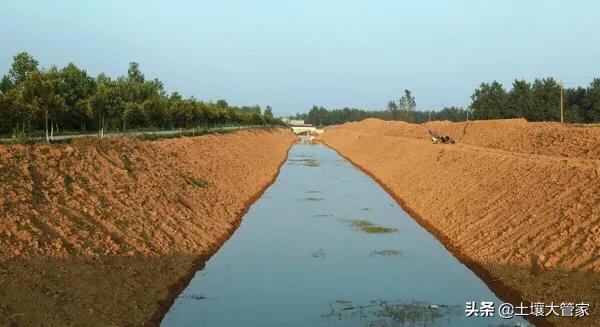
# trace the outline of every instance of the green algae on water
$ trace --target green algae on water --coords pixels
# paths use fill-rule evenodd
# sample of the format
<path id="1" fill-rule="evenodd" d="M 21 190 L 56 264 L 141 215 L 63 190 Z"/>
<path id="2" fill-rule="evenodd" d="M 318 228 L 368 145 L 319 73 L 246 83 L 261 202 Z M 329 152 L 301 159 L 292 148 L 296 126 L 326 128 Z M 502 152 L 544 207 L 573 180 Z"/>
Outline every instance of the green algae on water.
<path id="1" fill-rule="evenodd" d="M 370 252 L 369 255 L 370 257 L 377 256 L 400 256 L 403 254 L 402 251 L 397 250 L 393 249 L 385 249 L 383 250 L 375 250 Z"/>
<path id="2" fill-rule="evenodd" d="M 368 220 L 362 219 L 355 219 L 346 221 L 354 228 L 363 232 L 373 234 L 388 234 L 396 232 L 398 230 L 395 228 L 382 226 L 373 223 Z"/>

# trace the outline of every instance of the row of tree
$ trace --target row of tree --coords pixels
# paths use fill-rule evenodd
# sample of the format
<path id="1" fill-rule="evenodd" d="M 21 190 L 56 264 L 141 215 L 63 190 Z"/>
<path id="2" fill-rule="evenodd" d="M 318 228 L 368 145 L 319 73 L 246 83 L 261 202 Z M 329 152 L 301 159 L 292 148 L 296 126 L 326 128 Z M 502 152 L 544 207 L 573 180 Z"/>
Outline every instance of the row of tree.
<path id="1" fill-rule="evenodd" d="M 482 83 L 471 96 L 472 102 L 468 108 L 456 107 L 446 107 L 439 111 L 427 110 L 416 110 L 416 101 L 410 90 L 405 90 L 403 96 L 397 101 L 389 101 L 386 110 L 376 110 L 370 111 L 353 108 L 348 108 L 329 110 L 320 106 L 313 106 L 308 113 L 299 113 L 293 118 L 304 120 L 309 123 L 317 125 L 328 125 L 373 118 L 388 120 L 401 120 L 409 122 L 420 123 L 430 120 L 439 120 L 462 121 L 469 119 L 477 119 L 482 120 L 491 119 L 524 118 L 530 121 L 560 121 L 561 87 L 553 78 L 537 79 L 532 83 L 522 80 L 515 80 L 510 90 L 506 91 L 501 84 L 496 81 L 489 83 Z M 579 87 L 563 89 L 563 103 L 564 121 L 570 123 L 600 123 L 600 79 L 594 79 L 587 88 Z"/>
<path id="2" fill-rule="evenodd" d="M 533 83 L 522 80 L 515 80 L 510 90 L 506 91 L 501 84 L 496 81 L 489 83 L 482 83 L 475 91 L 471 97 L 472 103 L 470 107 L 473 112 L 473 117 L 479 119 L 515 118 L 521 117 L 531 121 L 560 121 L 561 86 L 553 78 L 535 79 Z M 563 89 L 563 103 L 564 121 L 572 123 L 600 123 L 600 78 L 592 81 L 587 88 L 579 87 Z"/>
<path id="3" fill-rule="evenodd" d="M 292 119 L 303 120 L 308 123 L 316 125 L 331 125 L 354 121 L 359 121 L 368 118 L 375 118 L 385 120 L 400 120 L 417 123 L 422 123 L 431 120 L 465 121 L 468 114 L 468 109 L 457 107 L 446 107 L 439 111 L 397 110 L 380 110 L 370 111 L 354 108 L 348 108 L 329 110 L 321 106 L 313 106 L 308 113 L 297 113 Z"/>
<path id="4" fill-rule="evenodd" d="M 359 121 L 368 118 L 375 118 L 385 120 L 399 120 L 417 123 L 421 123 L 430 120 L 440 120 L 461 121 L 466 120 L 469 114 L 468 109 L 457 107 L 446 107 L 439 111 L 434 111 L 428 110 L 422 111 L 416 110 L 416 100 L 411 91 L 406 89 L 403 96 L 397 101 L 393 100 L 389 101 L 386 110 L 365 110 L 354 108 L 348 108 L 329 110 L 321 106 L 313 106 L 308 113 L 298 113 L 292 118 L 300 120 L 304 120 L 308 123 L 316 125 L 328 125 L 339 124 L 352 121 Z"/>
<path id="5" fill-rule="evenodd" d="M 229 105 L 224 99 L 214 102 L 206 102 L 193 98 L 184 98 L 178 93 L 166 94 L 162 83 L 157 79 L 147 81 L 136 62 L 130 63 L 127 75 L 113 79 L 103 73 L 93 77 L 72 63 L 60 69 L 54 66 L 47 69 L 40 69 L 37 60 L 25 52 L 15 55 L 10 71 L 0 79 L 0 134 L 21 133 L 30 133 L 43 130 L 48 141 L 58 129 L 81 132 L 97 131 L 102 137 L 106 131 L 123 131 L 140 128 L 161 129 L 188 128 L 211 125 L 237 124 L 242 125 L 264 125 L 283 124 L 280 120 L 274 118 L 271 107 L 267 106 L 263 113 L 259 105 L 238 107 Z"/>

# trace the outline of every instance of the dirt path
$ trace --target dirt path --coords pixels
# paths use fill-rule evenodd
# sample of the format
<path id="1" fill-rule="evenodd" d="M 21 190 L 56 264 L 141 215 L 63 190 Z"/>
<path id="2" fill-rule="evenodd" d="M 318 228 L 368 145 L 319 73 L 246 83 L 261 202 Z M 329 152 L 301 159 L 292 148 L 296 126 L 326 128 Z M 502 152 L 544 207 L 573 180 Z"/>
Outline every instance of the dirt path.
<path id="1" fill-rule="evenodd" d="M 105 140 L 75 140 L 69 145 L 0 146 L 0 311 L 0 325 L 54 326 L 73 325 L 99 326 L 157 324 L 175 296 L 187 283 L 197 269 L 228 237 L 237 226 L 243 213 L 275 178 L 295 137 L 287 130 L 242 131 L 229 134 L 146 142 L 125 138 Z"/>
<path id="2" fill-rule="evenodd" d="M 424 226 L 437 236 L 453 253 L 474 270 L 507 302 L 560 302 L 590 303 L 591 318 L 551 318 L 550 323 L 562 326 L 594 326 L 600 315 L 600 163 L 598 156 L 600 128 L 562 127 L 552 124 L 537 123 L 525 128 L 521 120 L 476 122 L 469 126 L 462 142 L 455 145 L 436 145 L 427 140 L 427 127 L 460 138 L 465 125 L 444 122 L 422 125 L 369 120 L 328 128 L 322 140 L 375 178 Z M 484 135 L 497 135 L 492 140 Z M 543 325 L 549 321 L 537 321 Z M 587 139 L 578 139 L 583 134 Z M 531 138 L 531 134 L 542 138 Z"/>

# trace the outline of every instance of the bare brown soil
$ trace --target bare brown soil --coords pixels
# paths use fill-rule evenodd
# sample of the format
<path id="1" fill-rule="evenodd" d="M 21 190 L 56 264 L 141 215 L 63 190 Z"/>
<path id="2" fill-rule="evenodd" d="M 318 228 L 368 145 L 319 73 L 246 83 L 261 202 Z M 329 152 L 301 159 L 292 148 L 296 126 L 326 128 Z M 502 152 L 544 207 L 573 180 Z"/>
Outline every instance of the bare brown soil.
<path id="1" fill-rule="evenodd" d="M 180 290 L 188 283 L 192 275 L 207 258 L 215 252 L 237 226 L 243 213 L 275 178 L 295 137 L 287 130 L 242 131 L 229 134 L 165 140 L 149 142 L 126 138 L 105 140 L 75 140 L 69 145 L 0 146 L 0 325 L 55 326 L 72 325 L 93 326 L 156 325 Z"/>
<path id="2" fill-rule="evenodd" d="M 376 179 L 420 223 L 440 239 L 450 251 L 483 278 L 502 299 L 513 302 L 560 302 L 590 303 L 591 318 L 552 318 L 534 321 L 540 325 L 577 326 L 600 326 L 600 127 L 564 126 L 554 123 L 529 123 L 523 120 L 477 121 L 466 123 L 435 122 L 419 125 L 370 119 L 359 123 L 351 123 L 328 128 L 321 139 Z M 461 141 L 454 145 L 434 144 L 428 139 L 428 127 Z"/>
<path id="3" fill-rule="evenodd" d="M 600 159 L 600 130 L 599 126 L 573 125 L 567 125 L 551 122 L 528 122 L 524 119 L 473 121 L 457 123 L 453 123 L 446 121 L 434 121 L 423 124 L 412 124 L 400 121 L 385 121 L 374 119 L 369 119 L 360 123 L 349 123 L 344 125 L 345 130 L 379 134 L 383 136 L 396 136 L 421 139 L 430 139 L 427 130 L 431 129 L 441 134 L 450 135 L 461 143 L 519 153 L 538 154 L 574 158 Z"/>

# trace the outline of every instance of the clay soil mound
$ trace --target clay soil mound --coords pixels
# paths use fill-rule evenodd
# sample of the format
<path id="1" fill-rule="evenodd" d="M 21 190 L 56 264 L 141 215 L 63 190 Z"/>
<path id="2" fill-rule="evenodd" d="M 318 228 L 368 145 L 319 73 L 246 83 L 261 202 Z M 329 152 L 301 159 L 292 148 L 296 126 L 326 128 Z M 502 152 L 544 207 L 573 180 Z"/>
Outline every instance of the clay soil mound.
<path id="1" fill-rule="evenodd" d="M 196 270 L 228 237 L 237 226 L 243 213 L 275 178 L 295 137 L 287 130 L 243 131 L 228 134 L 166 140 L 150 142 L 127 138 L 103 140 L 75 140 L 69 145 L 0 146 L 0 325 L 55 326 L 75 325 L 90 326 L 157 324 L 173 299 L 186 284 Z"/>
<path id="2" fill-rule="evenodd" d="M 468 265 L 504 300 L 514 303 L 556 302 L 590 303 L 590 318 L 560 318 L 552 316 L 549 320 L 535 320 L 539 325 L 580 326 L 599 326 L 600 316 L 600 127 L 564 126 L 554 123 L 529 123 L 523 120 L 474 121 L 467 123 L 434 122 L 419 125 L 370 119 L 362 122 L 330 127 L 321 137 L 323 141 L 371 175 L 390 192 L 417 221 L 440 239 L 451 252 Z M 428 139 L 428 127 L 461 141 L 454 145 L 434 144 Z"/>
<path id="3" fill-rule="evenodd" d="M 455 123 L 447 121 L 434 121 L 422 124 L 412 124 L 400 121 L 384 121 L 376 119 L 367 119 L 358 123 L 350 123 L 342 125 L 344 130 L 366 133 L 373 133 L 384 136 L 398 136 L 410 138 L 429 139 L 427 129 L 432 129 L 440 134 L 449 135 L 459 143 L 498 149 L 512 152 L 589 159 L 600 159 L 600 130 L 599 126 L 573 125 L 566 125 L 554 122 L 528 122 L 524 119 L 474 121 Z M 328 128 L 336 129 L 337 126 Z"/>

